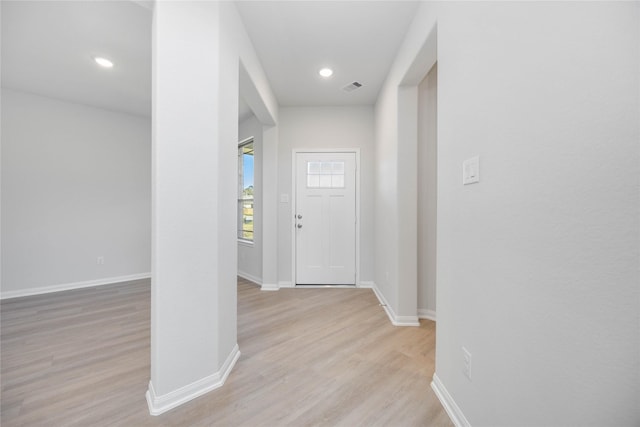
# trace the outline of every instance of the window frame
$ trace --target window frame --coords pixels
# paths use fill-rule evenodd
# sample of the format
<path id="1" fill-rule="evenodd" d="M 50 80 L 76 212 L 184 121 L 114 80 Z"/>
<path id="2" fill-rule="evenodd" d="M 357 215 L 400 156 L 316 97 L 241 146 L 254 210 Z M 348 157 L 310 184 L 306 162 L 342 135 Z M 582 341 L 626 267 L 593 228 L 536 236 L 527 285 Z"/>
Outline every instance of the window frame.
<path id="1" fill-rule="evenodd" d="M 254 136 L 238 142 L 238 174 L 237 207 L 237 221 L 236 232 L 238 242 L 249 245 L 253 245 L 255 241 L 255 196 L 247 197 L 244 196 L 244 173 L 243 150 L 247 145 L 252 145 L 252 149 L 254 162 L 253 166 L 254 178 L 253 186 L 255 191 L 255 153 Z M 251 208 L 253 215 L 251 215 L 252 228 L 250 231 L 243 228 L 246 215 L 244 205 L 247 201 L 251 201 Z M 245 237 L 245 232 L 251 232 L 251 238 Z"/>

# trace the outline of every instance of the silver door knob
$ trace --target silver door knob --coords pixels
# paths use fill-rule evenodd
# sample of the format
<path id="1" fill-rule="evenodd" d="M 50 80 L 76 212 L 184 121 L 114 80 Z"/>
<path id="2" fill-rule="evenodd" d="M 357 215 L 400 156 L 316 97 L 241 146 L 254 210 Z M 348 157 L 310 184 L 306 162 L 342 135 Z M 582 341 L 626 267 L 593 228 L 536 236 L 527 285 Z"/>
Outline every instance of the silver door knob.
<path id="1" fill-rule="evenodd" d="M 297 224 L 297 228 L 300 228 L 298 229 L 302 228 L 302 224 Z"/>
<path id="2" fill-rule="evenodd" d="M 297 217 L 298 219 L 302 219 L 302 215 L 300 214 L 298 214 Z"/>

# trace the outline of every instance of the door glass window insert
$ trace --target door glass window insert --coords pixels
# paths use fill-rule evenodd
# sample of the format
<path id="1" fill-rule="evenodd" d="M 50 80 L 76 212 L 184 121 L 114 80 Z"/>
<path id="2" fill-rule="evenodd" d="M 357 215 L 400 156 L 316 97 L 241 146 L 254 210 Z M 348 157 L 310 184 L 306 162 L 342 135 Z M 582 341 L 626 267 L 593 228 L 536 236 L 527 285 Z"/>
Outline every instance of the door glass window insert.
<path id="1" fill-rule="evenodd" d="M 307 188 L 345 188 L 345 183 L 344 177 L 345 173 L 345 165 L 344 161 L 309 161 L 307 164 Z"/>

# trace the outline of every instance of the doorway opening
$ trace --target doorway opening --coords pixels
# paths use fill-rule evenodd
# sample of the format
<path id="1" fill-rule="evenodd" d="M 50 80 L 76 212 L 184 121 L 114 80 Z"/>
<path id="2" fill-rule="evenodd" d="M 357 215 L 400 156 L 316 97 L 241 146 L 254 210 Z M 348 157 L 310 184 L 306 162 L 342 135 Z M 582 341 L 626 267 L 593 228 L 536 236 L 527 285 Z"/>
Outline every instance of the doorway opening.
<path id="1" fill-rule="evenodd" d="M 436 316 L 436 310 L 437 218 L 437 63 L 432 67 L 418 86 L 418 143 L 417 152 L 418 156 L 417 181 L 418 200 L 417 231 L 418 235 L 417 244 L 417 279 L 418 317 L 435 320 Z"/>

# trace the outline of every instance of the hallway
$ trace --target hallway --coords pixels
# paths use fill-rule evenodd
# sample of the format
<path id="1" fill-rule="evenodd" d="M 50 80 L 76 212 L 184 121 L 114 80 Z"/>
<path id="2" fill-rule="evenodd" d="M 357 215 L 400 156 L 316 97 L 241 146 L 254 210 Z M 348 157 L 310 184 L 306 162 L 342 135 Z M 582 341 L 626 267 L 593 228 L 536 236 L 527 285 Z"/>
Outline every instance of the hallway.
<path id="1" fill-rule="evenodd" d="M 52 426 L 69 425 L 223 425 L 227 426 L 338 425 L 451 426 L 447 415 L 429 386 L 434 370 L 435 348 L 435 323 L 422 320 L 420 328 L 391 326 L 371 289 L 283 289 L 278 292 L 263 292 L 251 282 L 238 278 L 238 341 L 242 355 L 224 386 L 158 417 L 148 416 L 144 394 L 149 378 L 149 312 L 150 288 L 148 280 L 2 301 L 2 426 L 47 424 Z"/>

